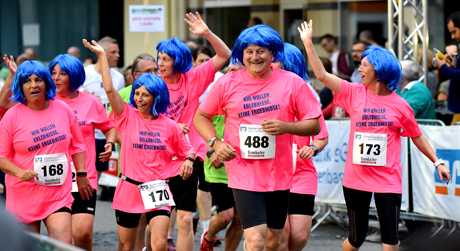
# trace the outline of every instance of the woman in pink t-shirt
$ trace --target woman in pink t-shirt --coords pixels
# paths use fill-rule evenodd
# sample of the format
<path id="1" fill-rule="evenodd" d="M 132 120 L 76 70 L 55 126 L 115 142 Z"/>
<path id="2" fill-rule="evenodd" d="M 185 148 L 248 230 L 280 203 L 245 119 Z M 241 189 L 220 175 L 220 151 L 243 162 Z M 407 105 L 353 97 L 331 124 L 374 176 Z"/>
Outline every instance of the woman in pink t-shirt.
<path id="1" fill-rule="evenodd" d="M 73 113 L 67 105 L 61 101 L 54 99 L 56 87 L 47 69 L 40 63 L 36 61 L 25 61 L 18 69 L 12 87 L 12 99 L 18 103 L 8 110 L 0 122 L 0 136 L 4 142 L 0 146 L 0 169 L 6 173 L 6 185 L 8 193 L 6 204 L 7 209 L 15 215 L 18 220 L 28 225 L 35 232 L 40 233 L 40 223 L 43 219 L 50 237 L 69 243 L 72 242 L 70 209 L 73 199 L 71 193 L 72 181 L 70 163 L 74 161 L 77 172 L 85 173 L 85 148 L 83 138 Z M 81 197 L 87 199 L 91 196 L 91 189 L 87 177 L 78 177 L 77 183 Z"/>
<path id="2" fill-rule="evenodd" d="M 344 195 L 347 207 L 350 226 L 348 238 L 343 244 L 343 250 L 358 250 L 366 237 L 368 225 L 369 206 L 373 193 L 379 218 L 382 241 L 384 250 L 399 250 L 398 225 L 402 191 L 400 151 L 400 136 L 406 136 L 410 137 L 419 150 L 425 154 L 432 162 L 442 180 L 448 181 L 450 177 L 449 171 L 442 160 L 438 159 L 433 149 L 422 134 L 414 117 L 413 111 L 407 103 L 394 92 L 398 86 L 401 76 L 401 67 L 396 57 L 387 50 L 381 47 L 371 46 L 364 52 L 359 70 L 362 80 L 362 84 L 352 84 L 332 74 L 326 72 L 320 60 L 315 51 L 312 40 L 312 21 L 301 23 L 299 29 L 300 35 L 306 49 L 310 64 L 317 78 L 335 93 L 335 99 L 338 105 L 342 106 L 350 116 L 351 127 L 343 183 Z"/>
<path id="3" fill-rule="evenodd" d="M 317 191 L 317 175 L 315 167 L 311 158 L 322 150 L 328 144 L 328 131 L 323 116 L 319 118 L 320 124 L 320 130 L 319 134 L 312 137 L 308 137 L 294 136 L 295 149 L 298 154 L 294 168 L 294 173 L 291 186 L 289 193 L 289 202 L 288 217 L 285 224 L 283 234 L 280 250 L 301 251 L 305 246 L 309 238 L 312 221 L 312 217 L 314 213 L 314 207 L 315 195 Z M 306 69 L 306 64 L 304 56 L 298 48 L 289 43 L 284 43 L 284 56 L 280 66 L 284 69 L 295 73 L 300 77 L 305 80 L 307 86 L 316 94 L 316 92 L 311 85 Z M 318 102 L 320 96 L 316 95 Z"/>
<path id="4" fill-rule="evenodd" d="M 73 111 L 76 116 L 84 138 L 87 151 L 85 164 L 87 173 L 78 173 L 72 172 L 73 182 L 76 182 L 77 176 L 85 176 L 89 179 L 92 189 L 91 199 L 85 200 L 82 199 L 74 185 L 72 191 L 74 199 L 72 206 L 72 226 L 73 244 L 86 250 L 91 250 L 92 246 L 93 224 L 96 206 L 97 174 L 95 165 L 96 157 L 94 130 L 98 129 L 105 133 L 107 140 L 105 147 L 105 152 L 101 153 L 99 157 L 102 161 L 108 161 L 112 152 L 112 147 L 114 143 L 115 131 L 113 127 L 113 123 L 108 117 L 103 106 L 97 97 L 85 92 L 79 92 L 78 89 L 84 82 L 85 78 L 85 74 L 83 66 L 80 60 L 68 54 L 62 54 L 57 56 L 49 63 L 48 67 L 52 77 L 56 84 L 57 99 L 64 101 Z"/>
<path id="5" fill-rule="evenodd" d="M 244 65 L 240 69 L 226 74 L 215 83 L 206 99 L 200 106 L 195 116 L 194 124 L 201 135 L 215 151 L 219 159 L 225 161 L 225 167 L 228 174 L 228 185 L 232 188 L 236 206 L 244 230 L 245 246 L 248 250 L 276 250 L 285 224 L 288 210 L 289 191 L 293 175 L 292 154 L 293 135 L 313 135 L 318 133 L 319 127 L 320 106 L 312 91 L 301 78 L 295 74 L 272 66 L 272 62 L 282 60 L 284 48 L 282 40 L 278 32 L 266 25 L 258 25 L 246 29 L 239 35 L 232 52 L 233 63 Z M 216 115 L 225 115 L 225 131 L 223 140 L 216 138 L 211 118 Z"/>
<path id="6" fill-rule="evenodd" d="M 167 116 L 179 123 L 189 139 L 197 155 L 194 165 L 194 171 L 192 177 L 185 181 L 179 176 L 171 177 L 170 182 L 172 192 L 177 199 L 176 202 L 178 234 L 176 245 L 178 249 L 192 251 L 194 246 L 193 237 L 193 219 L 192 214 L 196 209 L 197 185 L 197 177 L 196 173 L 199 169 L 203 169 L 203 161 L 207 150 L 205 143 L 198 134 L 192 123 L 193 117 L 199 105 L 199 98 L 214 80 L 215 72 L 221 69 L 227 61 L 230 55 L 230 50 L 224 42 L 210 30 L 200 15 L 197 13 L 187 13 L 185 20 L 188 23 L 191 33 L 203 37 L 208 41 L 215 51 L 216 55 L 206 62 L 196 67 L 192 68 L 192 54 L 185 44 L 177 38 L 173 38 L 161 41 L 156 47 L 157 53 L 157 58 L 159 69 L 158 74 L 166 83 L 169 91 L 170 103 L 167 112 Z"/>
<path id="7" fill-rule="evenodd" d="M 167 181 L 169 177 L 179 175 L 186 180 L 192 173 L 192 167 L 195 155 L 189 143 L 176 122 L 168 118 L 164 114 L 169 103 L 169 97 L 166 85 L 160 78 L 150 73 L 144 74 L 134 81 L 130 97 L 130 105 L 126 104 L 112 85 L 109 68 L 104 49 L 94 41 L 90 42 L 83 40 L 84 46 L 96 54 L 102 71 L 103 86 L 112 107 L 112 115 L 121 143 L 121 179 L 117 185 L 113 201 L 113 208 L 115 209 L 119 239 L 119 250 L 133 250 L 136 237 L 136 231 L 141 215 L 145 213 L 149 225 L 151 241 L 150 245 L 153 250 L 166 250 L 170 210 L 174 203 Z"/>

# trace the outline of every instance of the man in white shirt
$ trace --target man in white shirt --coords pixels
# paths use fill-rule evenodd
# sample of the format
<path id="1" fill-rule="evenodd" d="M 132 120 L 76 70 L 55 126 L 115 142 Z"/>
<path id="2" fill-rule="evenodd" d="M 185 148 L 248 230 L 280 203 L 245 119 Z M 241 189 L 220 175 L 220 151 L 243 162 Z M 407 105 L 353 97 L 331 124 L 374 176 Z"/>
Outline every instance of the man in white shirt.
<path id="1" fill-rule="evenodd" d="M 104 48 L 107 57 L 111 72 L 112 81 L 114 86 L 117 90 L 121 90 L 124 86 L 124 78 L 122 74 L 116 69 L 119 58 L 119 49 L 117 41 L 113 38 L 106 36 L 97 42 Z M 92 64 L 85 67 L 86 79 L 82 87 L 82 90 L 92 94 L 100 98 L 102 103 L 105 105 L 108 104 L 108 100 L 102 85 L 102 79 L 97 64 Z"/>

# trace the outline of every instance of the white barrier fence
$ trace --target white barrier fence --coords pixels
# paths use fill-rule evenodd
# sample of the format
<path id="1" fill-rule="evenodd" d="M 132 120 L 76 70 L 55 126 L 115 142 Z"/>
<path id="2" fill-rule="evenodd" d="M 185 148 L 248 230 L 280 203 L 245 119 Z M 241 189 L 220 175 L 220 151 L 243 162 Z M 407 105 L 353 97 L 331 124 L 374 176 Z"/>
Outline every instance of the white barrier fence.
<path id="1" fill-rule="evenodd" d="M 438 156 L 446 161 L 451 169 L 452 179 L 448 185 L 437 182 L 434 169 L 431 162 L 420 152 L 416 148 L 414 144 L 409 143 L 409 147 L 407 138 L 401 138 L 401 157 L 403 172 L 403 192 L 401 210 L 415 212 L 423 216 L 439 218 L 456 221 L 460 221 L 460 126 L 427 126 L 421 125 L 424 134 L 436 150 Z M 314 158 L 314 162 L 318 175 L 318 192 L 316 198 L 318 202 L 326 204 L 336 204 L 345 205 L 342 189 L 342 180 L 347 152 L 348 145 L 349 125 L 349 120 L 343 121 L 326 121 L 329 132 L 329 142 L 325 149 Z M 409 194 L 409 181 L 412 181 L 412 194 Z M 408 173 L 409 167 L 412 167 L 412 174 L 410 178 Z M 413 211 L 409 207 L 412 199 L 413 207 Z M 411 157 L 409 159 L 409 148 Z"/>

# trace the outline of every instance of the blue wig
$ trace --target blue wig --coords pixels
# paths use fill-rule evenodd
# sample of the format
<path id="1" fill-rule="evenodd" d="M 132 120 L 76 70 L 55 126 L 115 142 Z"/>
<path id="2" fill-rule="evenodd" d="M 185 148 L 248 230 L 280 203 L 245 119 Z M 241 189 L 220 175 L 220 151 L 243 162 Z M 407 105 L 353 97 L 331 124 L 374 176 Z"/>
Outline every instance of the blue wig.
<path id="1" fill-rule="evenodd" d="M 293 72 L 306 81 L 310 80 L 309 79 L 306 69 L 306 65 L 305 58 L 301 51 L 295 46 L 289 43 L 284 43 L 284 55 L 282 63 L 284 69 L 288 71 Z"/>
<path id="2" fill-rule="evenodd" d="M 175 72 L 184 73 L 191 69 L 192 65 L 192 55 L 190 49 L 180 40 L 176 37 L 162 41 L 156 46 L 157 54 L 157 62 L 158 60 L 158 53 L 165 53 L 174 60 L 173 68 Z"/>
<path id="3" fill-rule="evenodd" d="M 269 26 L 267 25 L 261 24 L 253 26 L 242 31 L 235 42 L 232 49 L 231 60 L 233 64 L 243 64 L 243 53 L 244 49 L 251 45 L 255 45 L 269 49 L 273 55 L 275 61 L 283 62 L 283 54 L 284 48 L 282 39 L 278 32 Z"/>
<path id="4" fill-rule="evenodd" d="M 378 80 L 386 85 L 389 90 L 395 91 L 399 85 L 400 81 L 402 77 L 402 73 L 401 66 L 398 59 L 388 50 L 378 46 L 371 46 L 363 52 L 362 59 L 367 58 L 368 62 L 372 65 L 376 74 Z"/>
<path id="5" fill-rule="evenodd" d="M 75 57 L 68 54 L 60 54 L 53 59 L 48 65 L 49 71 L 52 75 L 53 70 L 56 65 L 59 65 L 62 71 L 64 71 L 69 77 L 69 82 L 70 80 L 69 87 L 72 92 L 76 90 L 84 83 L 86 77 L 83 65 L 80 60 Z"/>
<path id="6" fill-rule="evenodd" d="M 147 89 L 147 90 L 154 98 L 154 102 L 152 106 L 151 114 L 156 117 L 160 114 L 165 113 L 169 105 L 169 94 L 167 86 L 165 82 L 159 77 L 151 73 L 144 73 L 137 79 L 133 83 L 131 92 L 130 97 L 130 103 L 132 106 L 137 108 L 134 98 L 135 90 L 143 86 Z"/>
<path id="7" fill-rule="evenodd" d="M 23 104 L 27 104 L 22 88 L 24 83 L 26 83 L 31 75 L 35 75 L 43 80 L 45 83 L 46 97 L 45 95 L 46 100 L 54 99 L 56 92 L 56 87 L 47 68 L 39 62 L 34 60 L 27 60 L 21 64 L 18 68 L 14 79 L 12 85 L 11 89 L 12 93 L 12 100 Z"/>

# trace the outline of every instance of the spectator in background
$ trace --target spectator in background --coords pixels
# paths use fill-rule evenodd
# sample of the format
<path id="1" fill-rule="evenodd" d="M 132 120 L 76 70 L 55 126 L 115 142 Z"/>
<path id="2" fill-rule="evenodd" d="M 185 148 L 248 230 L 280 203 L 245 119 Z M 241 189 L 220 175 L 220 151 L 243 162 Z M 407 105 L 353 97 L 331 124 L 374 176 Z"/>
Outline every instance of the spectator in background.
<path id="1" fill-rule="evenodd" d="M 359 72 L 358 69 L 361 63 L 362 54 L 367 48 L 370 44 L 369 43 L 364 41 L 359 40 L 355 42 L 354 42 L 352 46 L 351 59 L 352 57 L 352 65 L 354 69 L 350 78 L 352 83 L 361 83 L 361 77 Z"/>
<path id="2" fill-rule="evenodd" d="M 403 77 L 398 90 L 397 91 L 398 95 L 405 99 L 412 109 L 414 113 L 416 119 L 436 119 L 435 109 L 435 105 L 429 89 L 419 80 L 423 72 L 421 66 L 413 61 L 407 60 L 401 61 L 402 73 Z"/>
<path id="3" fill-rule="evenodd" d="M 345 79 L 349 79 L 351 75 L 352 71 L 350 67 L 350 62 L 348 54 L 346 52 L 339 50 L 338 45 L 338 38 L 330 34 L 326 34 L 320 37 L 320 44 L 323 49 L 328 53 L 329 59 L 332 63 L 332 72 L 333 74 Z"/>
<path id="4" fill-rule="evenodd" d="M 379 45 L 376 41 L 374 37 L 374 35 L 371 30 L 363 30 L 359 33 L 358 38 L 358 40 L 363 41 L 371 45 Z"/>
<path id="5" fill-rule="evenodd" d="M 80 59 L 81 53 L 80 55 L 80 50 L 79 48 L 75 46 L 72 46 L 67 49 L 67 54 L 69 54 L 79 59 Z"/>
<path id="6" fill-rule="evenodd" d="M 132 70 L 132 65 L 128 65 L 123 71 L 123 74 L 125 82 L 125 86 L 122 90 L 127 87 L 131 85 L 133 83 Z M 120 91 L 121 93 L 121 90 Z"/>
<path id="7" fill-rule="evenodd" d="M 114 86 L 117 91 L 121 90 L 124 86 L 124 78 L 122 74 L 116 69 L 120 55 L 119 54 L 119 49 L 117 41 L 113 38 L 106 36 L 99 40 L 98 43 L 104 48 L 109 65 L 113 83 Z M 86 80 L 82 87 L 83 90 L 92 94 L 100 98 L 100 99 L 104 105 L 108 105 L 108 100 L 101 83 L 102 84 L 101 71 L 97 65 L 93 64 L 85 67 Z"/>
<path id="8" fill-rule="evenodd" d="M 150 73 L 157 74 L 158 68 L 155 58 L 151 55 L 147 53 L 142 53 L 136 57 L 133 61 L 130 75 L 124 77 L 128 80 L 131 79 L 131 84 L 137 79 L 144 73 Z M 125 102 L 129 103 L 130 96 L 132 88 L 132 85 L 127 83 L 126 87 L 119 91 L 120 95 Z"/>
<path id="9" fill-rule="evenodd" d="M 448 96 L 448 109 L 454 113 L 452 123 L 460 121 L 460 65 L 458 62 L 458 58 L 454 61 L 456 62 L 455 66 L 449 66 L 446 61 L 445 57 L 441 59 L 436 56 L 437 65 L 439 68 L 439 74 L 440 78 L 450 79 L 450 82 Z M 452 39 L 460 43 L 460 12 L 454 12 L 448 17 L 447 22 L 447 27 Z"/>
<path id="10" fill-rule="evenodd" d="M 453 117 L 453 113 L 448 110 L 448 97 L 450 82 L 448 79 L 441 82 L 437 90 L 436 97 L 436 115 L 437 119 L 441 120 L 446 124 L 450 124 Z M 455 66 L 457 56 L 458 52 L 458 47 L 454 44 L 448 44 L 445 48 L 446 54 L 450 57 L 451 61 L 450 65 Z"/>
<path id="11" fill-rule="evenodd" d="M 36 60 L 37 58 L 37 54 L 33 48 L 29 47 L 27 49 L 26 47 L 23 53 L 29 60 Z"/>
<path id="12" fill-rule="evenodd" d="M 247 27 L 250 27 L 256 25 L 262 24 L 264 23 L 261 18 L 260 18 L 256 16 L 253 17 L 248 20 Z"/>
<path id="13" fill-rule="evenodd" d="M 83 64 L 85 67 L 92 64 L 95 64 L 95 61 L 93 57 L 91 56 L 86 56 L 83 61 Z"/>

